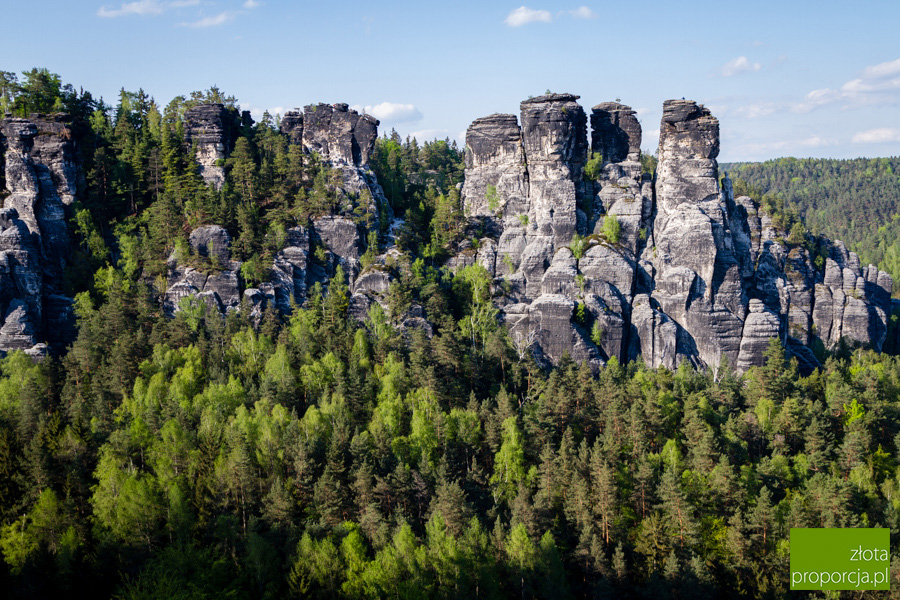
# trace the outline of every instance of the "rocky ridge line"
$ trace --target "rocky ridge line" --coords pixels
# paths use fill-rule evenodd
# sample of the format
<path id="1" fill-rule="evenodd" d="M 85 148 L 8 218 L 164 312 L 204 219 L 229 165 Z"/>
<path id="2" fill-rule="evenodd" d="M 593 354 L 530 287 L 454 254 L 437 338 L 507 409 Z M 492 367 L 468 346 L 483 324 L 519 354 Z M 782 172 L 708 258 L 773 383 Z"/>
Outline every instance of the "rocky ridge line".
<path id="1" fill-rule="evenodd" d="M 466 179 L 462 194 L 469 219 L 491 223 L 497 235 L 480 240 L 478 252 L 452 258 L 451 267 L 482 262 L 495 279 L 496 301 L 515 341 L 553 363 L 565 353 L 598 366 L 613 356 L 625 361 L 642 355 L 647 365 L 673 368 L 682 360 L 713 368 L 726 361 L 740 371 L 761 363 L 769 338 L 779 337 L 807 369 L 819 364 L 809 346 L 819 342 L 831 349 L 843 338 L 881 350 L 886 335 L 892 280 L 872 265 L 862 268 L 856 255 L 834 241 L 824 271 L 816 270 L 806 248 L 786 245 L 770 220 L 749 197 L 734 198 L 727 177 L 721 187 L 716 158 L 719 151 L 719 123 L 708 109 L 690 100 L 671 100 L 664 103 L 660 132 L 659 161 L 655 179 L 641 173 L 640 152 L 641 128 L 632 109 L 615 101 L 599 104 L 591 110 L 591 152 L 603 155 L 596 182 L 581 179 L 587 156 L 584 111 L 570 94 L 554 94 L 526 100 L 521 106 L 521 128 L 514 115 L 493 115 L 475 120 L 467 131 Z"/>

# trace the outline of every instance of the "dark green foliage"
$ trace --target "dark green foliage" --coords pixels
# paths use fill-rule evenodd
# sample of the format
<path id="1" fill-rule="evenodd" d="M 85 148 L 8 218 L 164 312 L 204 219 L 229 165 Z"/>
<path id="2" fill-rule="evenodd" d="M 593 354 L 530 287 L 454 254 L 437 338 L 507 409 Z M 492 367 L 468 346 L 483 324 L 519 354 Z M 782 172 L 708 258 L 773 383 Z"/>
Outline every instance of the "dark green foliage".
<path id="1" fill-rule="evenodd" d="M 215 88 L 174 99 L 162 113 L 146 93 L 121 91 L 116 108 L 95 104 L 75 115 L 87 184 L 70 222 L 75 244 L 78 338 L 63 357 L 36 363 L 20 352 L 0 360 L 0 585 L 9 598 L 82 596 L 129 598 L 432 597 L 441 598 L 786 597 L 788 529 L 797 526 L 887 526 L 897 530 L 900 360 L 863 351 L 828 359 L 823 370 L 803 378 L 777 342 L 766 351 L 766 364 L 739 378 L 724 367 L 714 374 L 682 366 L 674 372 L 611 360 L 598 374 L 567 359 L 551 371 L 540 370 L 527 352 L 517 352 L 496 319 L 488 273 L 476 265 L 452 275 L 433 265 L 479 231 L 465 231 L 456 184 L 462 179 L 462 152 L 450 143 L 378 139 L 372 163 L 395 211 L 407 219 L 386 310 L 375 303 L 363 325 L 350 318 L 347 274 L 340 269 L 287 318 L 269 310 L 255 328 L 244 311 L 225 317 L 188 298 L 174 318 L 164 317 L 159 302 L 169 254 L 204 271 L 221 267 L 189 252 L 185 234 L 198 225 L 217 222 L 231 231 L 245 284 L 264 281 L 289 228 L 334 210 L 350 216 L 364 229 L 373 261 L 387 223 L 367 199 L 339 192 L 336 172 L 290 145 L 269 115 L 258 124 L 241 123 L 220 192 L 202 184 L 184 139 L 183 111 L 196 102 L 219 101 L 234 109 L 235 101 Z M 0 101 L 26 106 L 60 100 L 80 110 L 56 76 L 36 71 L 21 86 L 7 73 L 0 74 Z M 788 204 L 760 193 L 758 197 L 789 232 L 788 243 L 818 248 Z M 400 315 L 414 303 L 423 306 L 435 334 L 396 331 L 388 314 Z"/>
<path id="2" fill-rule="evenodd" d="M 792 244 L 798 239 L 792 227 L 801 220 L 812 233 L 844 241 L 849 249 L 858 253 L 863 264 L 875 264 L 890 274 L 896 282 L 900 276 L 900 208 L 900 157 L 844 160 L 783 158 L 759 163 L 737 163 L 719 165 L 735 181 L 735 195 L 746 193 L 762 201 L 781 227 L 790 234 Z"/>

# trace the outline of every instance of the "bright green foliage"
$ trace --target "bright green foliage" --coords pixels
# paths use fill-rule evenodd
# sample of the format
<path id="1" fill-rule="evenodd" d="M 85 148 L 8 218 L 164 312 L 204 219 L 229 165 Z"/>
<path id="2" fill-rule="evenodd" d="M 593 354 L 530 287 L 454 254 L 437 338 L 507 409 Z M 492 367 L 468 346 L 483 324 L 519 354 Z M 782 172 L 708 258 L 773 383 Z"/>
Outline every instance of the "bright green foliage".
<path id="1" fill-rule="evenodd" d="M 602 228 L 602 233 L 606 240 L 611 244 L 615 244 L 619 243 L 621 234 L 621 225 L 615 214 L 607 214 L 604 218 Z"/>
<path id="2" fill-rule="evenodd" d="M 602 169 L 603 161 L 603 157 L 601 153 L 594 152 L 585 164 L 584 171 L 584 177 L 589 181 L 596 181 L 599 179 Z"/>
<path id="3" fill-rule="evenodd" d="M 588 242 L 585 238 L 576 233 L 573 236 L 572 240 L 568 246 L 577 262 L 579 260 L 584 257 L 584 252 L 586 251 Z"/>
<path id="4" fill-rule="evenodd" d="M 219 223 L 231 231 L 245 286 L 269 281 L 269 270 L 293 227 L 335 210 L 353 219 L 368 242 L 368 262 L 387 233 L 388 213 L 365 196 L 339 190 L 337 170 L 288 141 L 269 114 L 256 124 L 239 120 L 234 99 L 215 88 L 174 99 L 162 110 L 144 91 L 121 91 L 113 108 L 66 89 L 52 74 L 36 72 L 22 80 L 0 72 L 0 104 L 60 104 L 71 113 L 86 180 L 72 217 L 71 287 L 80 331 L 70 350 L 37 363 L 22 352 L 10 352 L 0 363 L 0 583 L 10 597 L 67 597 L 88 590 L 95 597 L 540 598 L 591 597 L 783 597 L 787 592 L 787 537 L 790 526 L 894 526 L 900 505 L 898 404 L 900 364 L 896 358 L 856 349 L 825 353 L 823 370 L 804 376 L 776 338 L 765 352 L 765 364 L 738 378 L 724 363 L 713 373 L 683 364 L 674 372 L 610 358 L 597 373 L 566 358 L 550 370 L 537 367 L 523 339 L 515 347 L 497 318 L 494 278 L 480 265 L 449 272 L 438 265 L 470 238 L 475 250 L 486 232 L 467 230 L 458 192 L 464 154 L 451 143 L 381 138 L 371 163 L 403 227 L 395 231 L 402 253 L 384 261 L 394 280 L 384 304 L 373 303 L 363 324 L 352 317 L 349 275 L 342 270 L 293 301 L 291 315 L 218 312 L 187 298 L 173 319 L 160 310 L 171 255 L 205 274 L 224 267 L 191 252 L 185 232 L 200 224 Z M 202 101 L 223 101 L 234 140 L 221 191 L 204 185 L 185 141 L 183 111 Z M 766 200 L 796 242 L 824 261 L 819 243 L 774 195 Z M 619 243 L 614 215 L 606 215 L 603 236 L 572 240 L 580 258 L 591 242 Z M 576 317 L 597 344 L 604 340 L 601 323 L 581 304 Z M 395 325 L 421 306 L 431 331 Z M 329 255 L 319 242 L 309 252 L 314 269 L 330 272 Z M 866 162 L 870 181 L 886 181 L 892 161 Z M 888 223 L 883 257 L 893 256 Z"/>
<path id="5" fill-rule="evenodd" d="M 519 483 L 530 484 L 531 474 L 527 472 L 524 454 L 524 441 L 515 416 L 511 416 L 502 422 L 502 443 L 494 459 L 495 465 L 494 474 L 491 478 L 491 483 L 494 487 L 496 498 L 511 501 L 517 492 Z"/>
<path id="6" fill-rule="evenodd" d="M 486 189 L 485 200 L 491 213 L 496 213 L 499 208 L 500 200 L 498 192 L 496 186 L 492 185 L 488 185 Z"/>

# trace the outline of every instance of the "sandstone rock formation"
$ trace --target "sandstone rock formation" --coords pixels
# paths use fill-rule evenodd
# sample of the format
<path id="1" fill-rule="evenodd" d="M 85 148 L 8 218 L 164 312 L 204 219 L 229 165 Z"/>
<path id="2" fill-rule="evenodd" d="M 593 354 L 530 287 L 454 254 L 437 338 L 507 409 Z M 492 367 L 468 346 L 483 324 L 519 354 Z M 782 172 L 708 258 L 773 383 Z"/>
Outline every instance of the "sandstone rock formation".
<path id="1" fill-rule="evenodd" d="M 342 268 L 352 289 L 356 290 L 353 300 L 355 306 L 368 308 L 374 297 L 386 294 L 386 273 L 367 272 L 363 280 L 355 282 L 361 271 L 360 258 L 366 248 L 366 229 L 377 227 L 380 219 L 392 217 L 383 192 L 368 164 L 377 136 L 378 121 L 369 115 L 361 115 L 344 104 L 306 106 L 303 112 L 289 110 L 281 121 L 281 130 L 290 144 L 299 145 L 306 156 L 315 153 L 325 167 L 340 171 L 336 190 L 343 198 L 336 213 L 313 218 L 308 226 L 287 229 L 283 247 L 275 254 L 271 267 L 271 277 L 256 288 L 246 288 L 240 276 L 240 263 L 231 259 L 229 233 L 219 226 L 204 226 L 192 232 L 190 238 L 196 265 L 191 267 L 191 261 L 171 259 L 168 286 L 165 296 L 165 309 L 171 313 L 177 311 L 182 298 L 193 295 L 203 298 L 209 305 L 226 312 L 240 308 L 242 299 L 247 301 L 252 314 L 258 317 L 269 306 L 288 314 L 293 302 L 302 305 L 311 286 L 317 282 L 326 285 L 338 266 Z M 229 141 L 227 132 L 228 112 L 220 105 L 200 105 L 185 113 L 186 128 L 197 145 L 197 156 L 204 178 L 218 187 L 224 182 L 224 170 L 217 170 L 215 159 L 223 158 Z"/>
<path id="2" fill-rule="evenodd" d="M 626 360 L 641 355 L 648 365 L 674 367 L 684 359 L 698 366 L 718 366 L 726 362 L 740 372 L 761 363 L 770 338 L 778 337 L 807 369 L 818 364 L 809 346 L 819 341 L 831 348 L 842 339 L 880 349 L 884 342 L 890 310 L 891 278 L 873 266 L 862 268 L 856 255 L 835 241 L 823 271 L 816 269 L 806 248 L 788 245 L 769 219 L 749 197 L 734 198 L 729 181 L 718 173 L 719 125 L 708 109 L 690 100 L 671 100 L 664 103 L 656 177 L 641 172 L 641 128 L 633 110 L 617 101 L 597 104 L 591 113 L 592 180 L 582 177 L 587 158 L 585 114 L 573 95 L 553 94 L 523 101 L 520 127 L 514 115 L 493 115 L 475 120 L 467 131 L 466 178 L 463 193 L 466 214 L 472 220 L 491 223 L 493 236 L 480 241 L 477 251 L 464 249 L 447 264 L 452 268 L 481 263 L 495 279 L 496 303 L 515 343 L 554 363 L 565 353 L 596 365 L 613 356 Z"/>
<path id="3" fill-rule="evenodd" d="M 3 321 L 0 331 L 0 350 L 30 349 L 41 341 L 50 341 L 60 348 L 73 339 L 74 321 L 71 299 L 61 295 L 62 279 L 67 259 L 69 240 L 65 222 L 67 208 L 74 203 L 81 174 L 71 127 L 65 114 L 33 115 L 29 119 L 8 117 L 0 121 L 0 152 L 3 156 L 5 190 L 0 190 L 3 206 L 0 210 L 0 311 Z M 43 354 L 45 350 L 37 349 L 33 354 Z"/>
<path id="4" fill-rule="evenodd" d="M 225 229 L 219 226 L 211 225 L 195 229 L 189 236 L 191 256 L 179 257 L 174 252 L 169 261 L 168 287 L 164 296 L 163 306 L 167 313 L 172 314 L 179 310 L 181 299 L 192 296 L 197 296 L 208 305 L 223 313 L 238 309 L 241 303 L 240 280 L 239 274 L 241 262 L 232 261 L 230 251 L 231 237 Z"/>
<path id="5" fill-rule="evenodd" d="M 200 104 L 185 111 L 184 118 L 185 144 L 196 149 L 195 157 L 199 167 L 199 172 L 206 183 L 213 185 L 216 189 L 220 189 L 225 182 L 224 162 L 234 140 L 235 112 L 229 110 L 222 104 Z"/>
<path id="6" fill-rule="evenodd" d="M 497 114 L 475 120 L 467 131 L 466 176 L 461 192 L 473 235 L 445 265 L 452 269 L 480 264 L 493 279 L 494 302 L 520 356 L 530 351 L 543 362 L 556 363 L 565 354 L 596 367 L 615 357 L 622 361 L 640 357 L 650 366 L 674 368 L 684 359 L 699 367 L 729 364 L 741 372 L 761 363 L 770 338 L 778 338 L 807 370 L 819 364 L 811 347 L 846 342 L 882 349 L 891 308 L 892 278 L 872 265 L 866 266 L 840 242 L 828 243 L 828 257 L 815 257 L 803 246 L 790 244 L 749 196 L 734 197 L 729 180 L 718 171 L 719 125 L 708 109 L 689 100 L 674 100 L 664 103 L 656 177 L 641 171 L 641 128 L 633 109 L 616 101 L 594 105 L 589 119 L 573 94 L 549 94 L 521 102 L 520 116 Z M 188 250 L 171 256 L 163 306 L 171 315 L 188 296 L 224 313 L 245 308 L 257 321 L 267 308 L 289 313 L 317 283 L 327 287 L 340 268 L 348 279 L 350 313 L 362 321 L 376 303 L 389 312 L 388 294 L 400 256 L 394 238 L 398 224 L 368 163 L 377 137 L 377 120 L 340 104 L 316 104 L 285 114 L 280 127 L 288 142 L 324 166 L 336 198 L 333 210 L 283 232 L 283 243 L 273 257 L 269 279 L 250 289 L 241 277 L 241 263 L 232 259 L 229 232 L 213 224 L 192 231 Z M 65 226 L 66 209 L 75 201 L 80 173 L 70 127 L 64 115 L 0 121 L 4 189 L 0 214 L 0 350 L 23 349 L 38 357 L 48 352 L 44 340 L 61 348 L 74 334 L 72 301 L 60 292 L 69 241 Z M 238 126 L 236 112 L 221 105 L 199 105 L 185 112 L 185 131 L 205 180 L 218 188 L 225 182 L 223 165 Z M 433 334 L 422 307 L 412 304 L 389 316 L 404 329 Z M 382 224 L 389 231 L 385 253 L 370 250 L 369 234 Z"/>

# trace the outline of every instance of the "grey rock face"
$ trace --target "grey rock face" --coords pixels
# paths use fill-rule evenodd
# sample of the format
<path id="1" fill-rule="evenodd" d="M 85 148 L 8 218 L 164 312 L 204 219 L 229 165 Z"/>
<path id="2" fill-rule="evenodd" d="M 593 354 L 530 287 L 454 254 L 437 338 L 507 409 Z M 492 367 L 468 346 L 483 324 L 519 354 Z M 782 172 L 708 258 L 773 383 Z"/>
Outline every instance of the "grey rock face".
<path id="1" fill-rule="evenodd" d="M 750 311 L 744 323 L 743 334 L 740 345 L 740 351 L 736 366 L 737 370 L 744 371 L 753 366 L 761 366 L 763 362 L 763 353 L 766 349 L 771 338 L 778 338 L 780 334 L 781 320 L 778 314 L 768 310 L 760 299 L 752 299 L 749 306 Z"/>
<path id="2" fill-rule="evenodd" d="M 223 227 L 216 225 L 210 225 L 206 226 L 202 226 L 192 231 L 189 237 L 189 242 L 194 252 L 198 255 L 204 257 L 217 259 L 220 263 L 225 264 L 230 260 L 230 252 L 231 236 Z"/>
<path id="3" fill-rule="evenodd" d="M 349 218 L 332 215 L 318 218 L 313 221 L 313 239 L 337 256 L 347 258 L 358 259 L 360 255 L 360 239 L 357 225 Z"/>
<path id="4" fill-rule="evenodd" d="M 835 242 L 831 249 L 831 257 L 827 259 L 822 282 L 815 285 L 812 319 L 816 334 L 828 348 L 836 346 L 843 337 L 850 342 L 870 345 L 877 350 L 881 350 L 886 338 L 888 321 L 891 308 L 890 294 L 892 279 L 886 272 L 879 271 L 873 264 L 861 269 L 858 256 L 852 252 L 848 252 L 842 242 Z"/>
<path id="5" fill-rule="evenodd" d="M 640 150 L 642 131 L 635 112 L 628 106 L 615 102 L 605 102 L 592 107 L 591 122 L 592 133 L 591 140 L 591 151 L 602 153 L 604 162 L 619 163 L 627 160 L 640 161 Z"/>
<path id="6" fill-rule="evenodd" d="M 0 132 L 5 152 L 5 175 L 6 187 L 9 194 L 4 201 L 4 207 L 15 209 L 18 217 L 23 220 L 30 232 L 40 233 L 35 211 L 40 195 L 40 185 L 31 154 L 37 134 L 37 125 L 29 120 L 18 118 L 9 118 L 4 120 Z"/>
<path id="7" fill-rule="evenodd" d="M 24 350 L 32 347 L 37 343 L 36 328 L 31 319 L 30 312 L 26 304 L 22 300 L 16 299 L 8 305 L 3 325 L 0 329 L 0 342 L 4 350 Z"/>
<path id="8" fill-rule="evenodd" d="M 280 126 L 281 133 L 286 136 L 290 144 L 302 144 L 303 134 L 303 114 L 298 111 L 287 111 L 283 117 Z"/>
<path id="9" fill-rule="evenodd" d="M 468 216 L 509 217 L 515 220 L 521 215 L 528 215 L 528 177 L 522 140 L 522 133 L 515 116 L 498 114 L 478 119 L 471 124 L 466 133 L 466 176 L 462 191 L 462 198 Z"/>
<path id="10" fill-rule="evenodd" d="M 632 316 L 632 322 L 637 339 L 640 345 L 640 352 L 646 364 L 652 368 L 663 366 L 673 370 L 676 366 L 677 350 L 677 326 L 662 312 L 653 308 L 649 296 L 645 295 L 640 295 L 635 298 Z"/>
<path id="11" fill-rule="evenodd" d="M 601 153 L 603 160 L 599 181 L 587 191 L 594 196 L 584 203 L 590 207 L 588 218 L 588 231 L 597 234 L 602 233 L 605 219 L 616 219 L 621 229 L 619 247 L 630 252 L 630 257 L 634 258 L 645 243 L 649 229 L 648 225 L 652 210 L 653 192 L 649 177 L 644 178 L 641 171 L 640 154 L 641 128 L 633 110 L 628 106 L 617 103 L 603 103 L 592 108 L 592 153 Z"/>
<path id="12" fill-rule="evenodd" d="M 331 105 L 319 103 L 319 104 L 305 106 L 302 121 L 302 141 L 305 151 L 318 153 L 321 159 L 336 165 L 350 165 L 359 167 L 367 164 L 373 150 L 377 134 L 378 120 L 369 115 L 360 115 L 357 111 L 349 109 L 347 105 L 342 103 Z"/>
<path id="13" fill-rule="evenodd" d="M 747 302 L 741 278 L 740 266 L 733 253 L 735 245 L 729 218 L 727 194 L 720 194 L 716 158 L 718 151 L 718 122 L 707 109 L 691 101 L 671 100 L 664 103 L 661 127 L 656 189 L 656 209 L 653 238 L 656 245 L 651 254 L 645 251 L 644 259 L 652 263 L 656 274 L 654 295 L 663 311 L 682 326 L 687 344 L 699 363 L 717 366 L 724 356 L 732 366 L 737 362 Z"/>
<path id="14" fill-rule="evenodd" d="M 578 96 L 567 94 L 549 94 L 524 101 L 520 104 L 523 136 L 523 145 L 528 165 L 529 187 L 529 220 L 539 235 L 552 237 L 554 244 L 568 244 L 576 232 L 576 203 L 583 193 L 582 173 L 587 154 L 586 117 L 582 107 L 576 102 Z"/>
<path id="15" fill-rule="evenodd" d="M 190 146 L 196 145 L 196 157 L 202 179 L 220 190 L 225 181 L 224 161 L 233 142 L 232 117 L 228 110 L 221 104 L 203 104 L 192 107 L 185 112 L 184 118 L 185 128 L 185 143 Z"/>
<path id="16" fill-rule="evenodd" d="M 0 210 L 0 310 L 6 319 L 5 334 L 0 330 L 0 351 L 28 348 L 39 340 L 51 341 L 60 348 L 74 338 L 73 317 L 70 302 L 62 301 L 58 295 L 68 255 L 69 239 L 65 224 L 66 208 L 75 201 L 81 175 L 71 126 L 65 114 L 33 115 L 29 119 L 9 118 L 0 121 L 0 150 L 3 154 L 5 193 L 4 208 Z"/>
<path id="17" fill-rule="evenodd" d="M 572 320 L 575 307 L 575 302 L 565 296 L 557 294 L 544 294 L 529 305 L 518 304 L 508 307 L 505 316 L 514 344 L 524 344 L 541 359 L 547 362 L 555 362 L 566 352 L 577 362 L 586 361 L 594 366 L 601 366 L 603 362 L 595 345 L 587 339 L 585 333 L 579 330 Z"/>
<path id="18" fill-rule="evenodd" d="M 179 263 L 174 255 L 170 258 L 169 285 L 164 295 L 163 308 L 170 316 L 180 309 L 179 303 L 184 297 L 197 296 L 209 306 L 221 312 L 228 312 L 239 309 L 241 303 L 240 262 L 232 261 L 230 252 L 231 236 L 224 228 L 216 225 L 201 226 L 190 233 L 189 242 L 194 253 L 201 260 L 209 261 L 209 265 L 203 269 Z"/>
<path id="19" fill-rule="evenodd" d="M 292 298 L 298 305 L 302 305 L 306 297 L 310 247 L 309 232 L 305 227 L 293 227 L 287 233 L 286 246 L 277 253 L 273 261 L 272 278 L 275 307 L 283 313 L 290 313 L 290 303 Z"/>
<path id="20" fill-rule="evenodd" d="M 50 278 L 59 279 L 65 266 L 68 243 L 68 236 L 65 224 L 65 207 L 74 203 L 79 174 L 71 128 L 65 115 L 56 114 L 47 116 L 33 116 L 31 120 L 16 118 L 5 119 L 0 129 L 5 148 L 5 175 L 7 189 L 10 193 L 3 203 L 6 208 L 14 208 L 31 233 L 40 238 L 43 266 Z"/>
<path id="21" fill-rule="evenodd" d="M 584 113 L 570 94 L 552 94 L 522 102 L 521 129 L 512 115 L 493 115 L 474 121 L 467 132 L 465 206 L 468 217 L 495 223 L 496 257 L 485 251 L 485 266 L 495 278 L 496 302 L 515 344 L 553 363 L 566 352 L 597 364 L 613 356 L 625 359 L 641 355 L 649 365 L 673 368 L 682 360 L 715 367 L 726 361 L 740 372 L 761 363 L 770 338 L 780 339 L 806 370 L 818 364 L 808 346 L 818 336 L 829 348 L 842 339 L 880 349 L 886 335 L 892 280 L 873 266 L 866 267 L 838 241 L 833 244 L 824 272 L 818 272 L 805 248 L 787 246 L 771 220 L 749 197 L 734 198 L 728 177 L 718 182 L 719 123 L 708 109 L 690 100 L 670 100 L 664 104 L 660 130 L 659 160 L 655 180 L 642 173 L 640 158 L 641 129 L 633 110 L 619 102 L 598 104 L 592 111 L 591 151 L 604 155 L 596 182 L 583 183 L 581 175 L 587 156 Z M 456 267 L 481 262 L 481 252 L 462 252 L 451 260 Z M 609 228 L 609 218 L 618 222 L 618 240 L 606 239 Z M 588 237 L 573 240 L 575 232 Z"/>

